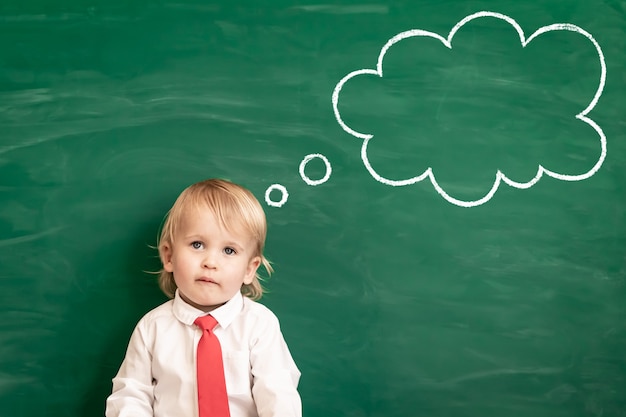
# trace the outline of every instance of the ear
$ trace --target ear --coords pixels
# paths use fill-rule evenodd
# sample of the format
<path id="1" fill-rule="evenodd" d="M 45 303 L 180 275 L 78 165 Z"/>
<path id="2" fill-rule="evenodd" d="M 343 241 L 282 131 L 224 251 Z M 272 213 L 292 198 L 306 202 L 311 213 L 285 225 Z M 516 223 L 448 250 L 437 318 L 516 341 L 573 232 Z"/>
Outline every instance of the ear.
<path id="1" fill-rule="evenodd" d="M 249 262 L 243 282 L 244 284 L 248 285 L 252 283 L 255 277 L 256 273 L 257 270 L 260 265 L 262 259 L 258 256 L 254 256 Z"/>
<path id="2" fill-rule="evenodd" d="M 163 265 L 163 269 L 168 272 L 173 272 L 172 255 L 173 252 L 171 243 L 165 242 L 160 245 L 159 252 L 160 258 Z"/>

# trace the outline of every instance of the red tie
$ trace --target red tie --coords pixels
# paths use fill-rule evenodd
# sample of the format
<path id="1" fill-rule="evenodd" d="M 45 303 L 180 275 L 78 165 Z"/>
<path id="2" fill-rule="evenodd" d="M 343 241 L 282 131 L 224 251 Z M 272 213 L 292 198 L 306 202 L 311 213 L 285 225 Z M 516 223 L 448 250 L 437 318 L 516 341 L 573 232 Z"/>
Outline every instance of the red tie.
<path id="1" fill-rule="evenodd" d="M 209 315 L 196 318 L 194 323 L 203 330 L 203 333 L 197 347 L 197 374 L 199 417 L 230 417 L 227 392 L 225 381 L 221 347 L 218 339 L 213 332 L 213 328 L 218 324 L 214 317 Z"/>

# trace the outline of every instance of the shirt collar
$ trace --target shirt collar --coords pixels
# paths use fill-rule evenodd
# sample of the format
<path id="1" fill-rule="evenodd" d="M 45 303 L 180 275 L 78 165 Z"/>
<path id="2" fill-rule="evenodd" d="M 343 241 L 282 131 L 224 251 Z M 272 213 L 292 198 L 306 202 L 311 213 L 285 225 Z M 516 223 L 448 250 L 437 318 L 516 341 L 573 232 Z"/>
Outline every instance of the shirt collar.
<path id="1" fill-rule="evenodd" d="M 233 322 L 235 318 L 241 311 L 243 307 L 243 297 L 241 293 L 237 292 L 233 298 L 223 305 L 210 312 L 210 313 L 218 322 L 221 327 L 225 329 Z"/>
<path id="2" fill-rule="evenodd" d="M 227 302 L 209 313 L 206 313 L 186 303 L 181 297 L 177 288 L 173 302 L 173 313 L 178 320 L 187 325 L 192 325 L 198 317 L 210 314 L 214 317 L 222 328 L 227 328 L 232 322 L 243 307 L 243 296 L 239 291 Z"/>

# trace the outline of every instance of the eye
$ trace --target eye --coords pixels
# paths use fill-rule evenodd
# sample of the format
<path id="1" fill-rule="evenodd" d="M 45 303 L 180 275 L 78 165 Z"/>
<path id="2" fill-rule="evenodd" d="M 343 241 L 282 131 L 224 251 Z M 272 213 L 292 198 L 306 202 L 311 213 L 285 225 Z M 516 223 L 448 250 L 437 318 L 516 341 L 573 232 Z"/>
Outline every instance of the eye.
<path id="1" fill-rule="evenodd" d="M 202 249 L 203 247 L 203 243 L 199 241 L 195 241 L 191 243 L 191 247 L 194 249 Z"/>
<path id="2" fill-rule="evenodd" d="M 228 255 L 233 255 L 237 253 L 232 247 L 227 247 L 225 248 L 224 249 L 224 253 Z"/>

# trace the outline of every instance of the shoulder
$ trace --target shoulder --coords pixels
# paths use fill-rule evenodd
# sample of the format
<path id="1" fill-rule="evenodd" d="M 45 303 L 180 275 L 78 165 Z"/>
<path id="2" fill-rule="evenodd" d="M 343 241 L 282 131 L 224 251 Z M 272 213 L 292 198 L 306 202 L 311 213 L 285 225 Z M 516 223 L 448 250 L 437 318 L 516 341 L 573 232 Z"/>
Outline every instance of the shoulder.
<path id="1" fill-rule="evenodd" d="M 279 357 L 288 358 L 289 352 L 284 339 L 279 321 L 275 313 L 266 306 L 258 302 L 253 301 L 249 299 L 244 299 L 244 305 L 240 321 L 239 321 L 241 333 L 248 341 L 250 353 L 257 359 L 261 357 L 270 362 Z M 255 362 L 258 367 L 260 362 Z"/>
<path id="2" fill-rule="evenodd" d="M 261 322 L 265 322 L 269 324 L 279 326 L 279 321 L 276 315 L 266 306 L 258 302 L 252 300 L 246 297 L 243 297 L 243 308 L 242 312 L 250 319 L 255 319 Z"/>
<path id="3" fill-rule="evenodd" d="M 160 322 L 168 321 L 174 319 L 173 310 L 173 300 L 169 300 L 146 313 L 139 321 L 137 327 L 150 327 Z"/>

